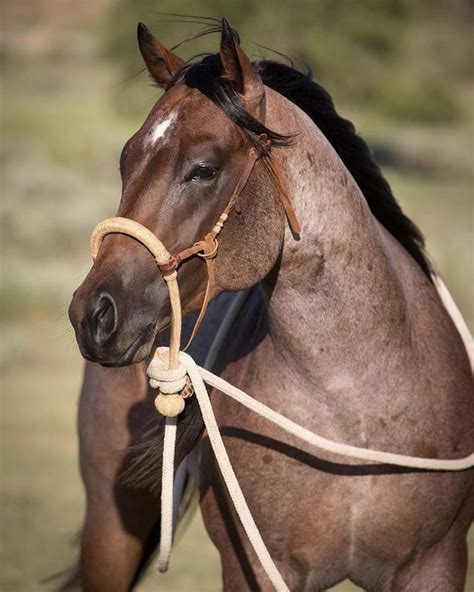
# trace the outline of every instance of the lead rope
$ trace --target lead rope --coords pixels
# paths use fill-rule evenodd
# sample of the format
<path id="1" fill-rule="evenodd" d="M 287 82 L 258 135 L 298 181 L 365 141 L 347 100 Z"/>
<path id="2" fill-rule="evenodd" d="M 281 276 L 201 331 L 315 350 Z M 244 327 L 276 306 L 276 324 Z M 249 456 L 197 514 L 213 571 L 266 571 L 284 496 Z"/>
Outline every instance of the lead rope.
<path id="1" fill-rule="evenodd" d="M 161 529 L 158 570 L 167 571 L 173 540 L 173 496 L 174 456 L 177 426 L 177 417 L 185 407 L 184 399 L 192 394 L 190 387 L 194 389 L 211 445 L 228 491 L 246 534 L 265 572 L 278 592 L 289 592 L 287 587 L 268 551 L 251 514 L 227 454 L 211 405 L 205 382 L 307 443 L 325 451 L 361 460 L 427 470 L 458 471 L 474 467 L 474 453 L 462 459 L 431 459 L 397 454 L 361 448 L 330 440 L 315 434 L 266 406 L 207 370 L 200 368 L 188 354 L 179 351 L 181 334 L 181 307 L 176 271 L 164 277 L 169 291 L 171 307 L 171 321 L 170 344 L 168 348 L 157 348 L 147 371 L 151 387 L 161 389 L 155 400 L 156 409 L 166 417 L 163 455 L 161 509 Z M 91 238 L 91 252 L 95 260 L 104 236 L 110 233 L 126 234 L 141 242 L 154 256 L 159 266 L 164 266 L 170 259 L 170 255 L 159 239 L 150 231 L 137 222 L 123 218 L 111 218 L 100 223 L 93 232 Z"/>

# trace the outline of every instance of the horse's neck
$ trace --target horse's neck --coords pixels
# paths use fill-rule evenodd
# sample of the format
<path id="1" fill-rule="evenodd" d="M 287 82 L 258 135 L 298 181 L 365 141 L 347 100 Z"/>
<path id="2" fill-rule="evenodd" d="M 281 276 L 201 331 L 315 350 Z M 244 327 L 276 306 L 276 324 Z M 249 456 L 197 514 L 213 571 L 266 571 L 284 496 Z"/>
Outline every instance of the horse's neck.
<path id="1" fill-rule="evenodd" d="M 288 189 L 303 227 L 301 241 L 295 241 L 287 229 L 282 256 L 278 267 L 264 283 L 271 337 L 275 353 L 314 383 L 350 382 L 360 369 L 360 365 L 382 350 L 391 356 L 387 343 L 399 343 L 407 339 L 406 306 L 403 287 L 398 278 L 393 259 L 398 253 L 395 242 L 374 218 L 354 181 L 330 145 L 312 123 L 304 119 L 297 124 L 305 126 L 296 145 L 279 155 L 282 170 L 286 171 Z"/>

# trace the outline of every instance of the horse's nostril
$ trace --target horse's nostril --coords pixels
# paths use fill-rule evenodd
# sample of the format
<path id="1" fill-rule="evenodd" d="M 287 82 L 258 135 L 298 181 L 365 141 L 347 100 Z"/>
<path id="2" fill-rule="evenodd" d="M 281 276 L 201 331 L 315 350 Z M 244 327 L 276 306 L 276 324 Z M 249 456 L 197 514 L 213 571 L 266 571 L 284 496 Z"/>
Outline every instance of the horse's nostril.
<path id="1" fill-rule="evenodd" d="M 104 341 L 113 334 L 117 326 L 117 316 L 115 304 L 113 298 L 107 294 L 103 294 L 99 297 L 92 316 L 92 325 L 96 342 L 100 343 Z"/>

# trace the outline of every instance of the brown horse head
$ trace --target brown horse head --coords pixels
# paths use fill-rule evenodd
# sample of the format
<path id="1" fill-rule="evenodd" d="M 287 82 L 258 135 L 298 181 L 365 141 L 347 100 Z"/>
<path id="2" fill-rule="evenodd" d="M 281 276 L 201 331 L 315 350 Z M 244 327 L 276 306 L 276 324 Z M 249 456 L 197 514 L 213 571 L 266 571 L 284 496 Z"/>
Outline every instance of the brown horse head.
<path id="1" fill-rule="evenodd" d="M 128 140 L 122 152 L 120 164 L 123 188 L 118 215 L 140 222 L 158 236 L 171 253 L 177 253 L 203 237 L 213 226 L 226 206 L 245 165 L 251 148 L 264 132 L 273 144 L 284 144 L 284 137 L 272 132 L 259 120 L 265 95 L 264 85 L 249 59 L 238 44 L 238 37 L 224 21 L 219 53 L 204 58 L 201 68 L 187 65 L 158 41 L 143 24 L 138 27 L 139 47 L 150 75 L 157 85 L 166 89 L 139 130 Z M 149 354 L 157 332 L 169 324 L 169 309 L 166 286 L 151 254 L 139 243 L 126 235 L 113 234 L 106 237 L 91 271 L 75 293 L 70 308 L 70 316 L 82 354 L 88 359 L 107 365 L 119 366 L 139 362 Z M 277 198 L 278 186 L 268 181 L 269 159 L 263 155 L 257 162 L 247 183 L 239 198 L 238 210 L 231 214 L 219 239 L 219 251 L 215 262 L 216 278 L 212 296 L 222 291 L 244 289 L 261 281 L 277 262 L 283 236 L 284 215 Z M 206 267 L 198 257 L 192 257 L 179 268 L 179 277 L 184 315 L 199 309 L 207 281 Z M 237 117 L 246 121 L 245 128 L 236 124 Z"/>

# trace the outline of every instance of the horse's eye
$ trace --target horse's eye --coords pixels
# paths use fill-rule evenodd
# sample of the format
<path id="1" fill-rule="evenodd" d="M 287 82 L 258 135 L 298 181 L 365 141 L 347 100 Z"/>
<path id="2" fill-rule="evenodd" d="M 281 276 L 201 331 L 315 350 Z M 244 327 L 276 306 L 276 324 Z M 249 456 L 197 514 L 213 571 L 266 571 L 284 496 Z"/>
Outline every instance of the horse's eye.
<path id="1" fill-rule="evenodd" d="M 188 178 L 190 180 L 209 180 L 213 178 L 216 174 L 216 170 L 212 168 L 205 165 L 200 164 L 195 167 L 190 174 Z"/>

